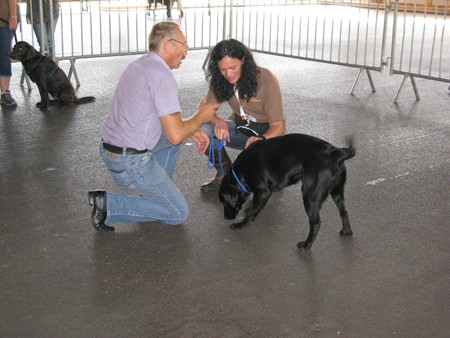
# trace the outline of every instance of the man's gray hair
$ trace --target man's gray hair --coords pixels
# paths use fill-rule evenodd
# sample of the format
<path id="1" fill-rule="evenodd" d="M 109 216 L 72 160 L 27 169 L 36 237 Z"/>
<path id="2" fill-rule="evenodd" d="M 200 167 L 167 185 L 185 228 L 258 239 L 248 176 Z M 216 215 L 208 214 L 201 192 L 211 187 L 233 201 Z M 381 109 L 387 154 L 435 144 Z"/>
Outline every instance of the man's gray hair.
<path id="1" fill-rule="evenodd" d="M 148 39 L 149 51 L 157 51 L 160 47 L 161 43 L 165 37 L 171 37 L 176 29 L 180 29 L 180 27 L 177 23 L 169 21 L 165 21 L 157 23 L 153 26 Z"/>

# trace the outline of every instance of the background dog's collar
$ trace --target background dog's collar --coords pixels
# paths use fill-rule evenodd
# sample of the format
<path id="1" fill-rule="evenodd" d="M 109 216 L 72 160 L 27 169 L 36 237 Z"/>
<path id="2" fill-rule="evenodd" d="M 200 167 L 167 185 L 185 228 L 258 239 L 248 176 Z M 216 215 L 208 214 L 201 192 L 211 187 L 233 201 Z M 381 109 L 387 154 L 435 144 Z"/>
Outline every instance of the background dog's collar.
<path id="1" fill-rule="evenodd" d="M 234 177 L 239 185 L 244 191 L 245 193 L 250 194 L 250 191 L 247 189 L 245 187 L 238 178 L 234 170 L 234 167 L 232 167 L 231 170 Z"/>
<path id="2" fill-rule="evenodd" d="M 41 54 L 37 54 L 37 55 L 33 57 L 32 62 L 25 68 L 25 72 L 28 74 L 26 75 L 30 75 L 35 68 L 40 64 L 40 62 L 46 57 Z"/>

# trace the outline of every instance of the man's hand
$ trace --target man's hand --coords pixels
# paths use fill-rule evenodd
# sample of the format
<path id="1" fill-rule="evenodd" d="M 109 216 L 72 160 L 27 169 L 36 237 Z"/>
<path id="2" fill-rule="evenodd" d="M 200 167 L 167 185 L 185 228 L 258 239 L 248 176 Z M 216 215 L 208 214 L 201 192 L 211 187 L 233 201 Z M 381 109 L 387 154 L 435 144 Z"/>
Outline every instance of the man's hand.
<path id="1" fill-rule="evenodd" d="M 208 137 L 207 133 L 200 129 L 198 129 L 191 137 L 191 138 L 196 144 L 197 148 L 197 152 L 201 154 L 204 154 L 208 148 L 210 141 L 209 137 Z"/>
<path id="2" fill-rule="evenodd" d="M 206 103 L 206 99 L 204 96 L 200 102 L 197 113 L 200 118 L 201 118 L 203 123 L 207 123 L 211 121 L 215 116 L 216 115 L 216 111 L 221 107 L 221 104 L 217 103 L 211 104 L 213 103 Z"/>

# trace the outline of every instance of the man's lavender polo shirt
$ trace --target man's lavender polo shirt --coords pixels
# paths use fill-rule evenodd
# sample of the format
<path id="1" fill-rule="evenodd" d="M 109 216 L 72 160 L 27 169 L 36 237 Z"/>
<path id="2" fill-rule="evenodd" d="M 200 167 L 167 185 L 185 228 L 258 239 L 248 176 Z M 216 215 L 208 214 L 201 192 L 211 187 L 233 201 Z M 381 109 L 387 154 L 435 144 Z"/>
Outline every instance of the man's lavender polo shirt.
<path id="1" fill-rule="evenodd" d="M 103 141 L 115 146 L 133 148 L 140 150 L 153 149 L 159 141 L 163 130 L 159 117 L 181 111 L 178 95 L 178 87 L 172 71 L 161 57 L 155 53 L 150 52 L 129 64 L 122 74 L 116 87 L 109 113 L 104 122 L 100 131 Z"/>

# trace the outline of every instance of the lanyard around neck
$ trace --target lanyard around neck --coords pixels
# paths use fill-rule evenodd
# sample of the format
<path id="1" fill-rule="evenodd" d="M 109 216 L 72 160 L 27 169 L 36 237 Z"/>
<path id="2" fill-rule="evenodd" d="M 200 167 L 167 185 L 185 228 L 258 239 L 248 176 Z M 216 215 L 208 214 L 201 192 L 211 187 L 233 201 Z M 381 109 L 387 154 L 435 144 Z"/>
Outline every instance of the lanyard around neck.
<path id="1" fill-rule="evenodd" d="M 238 102 L 239 106 L 240 113 L 241 117 L 243 120 L 247 120 L 247 116 L 244 111 L 240 101 L 237 85 L 235 83 L 234 88 L 234 92 Z"/>

